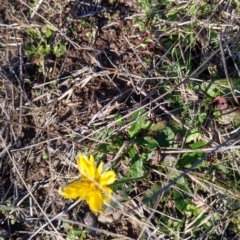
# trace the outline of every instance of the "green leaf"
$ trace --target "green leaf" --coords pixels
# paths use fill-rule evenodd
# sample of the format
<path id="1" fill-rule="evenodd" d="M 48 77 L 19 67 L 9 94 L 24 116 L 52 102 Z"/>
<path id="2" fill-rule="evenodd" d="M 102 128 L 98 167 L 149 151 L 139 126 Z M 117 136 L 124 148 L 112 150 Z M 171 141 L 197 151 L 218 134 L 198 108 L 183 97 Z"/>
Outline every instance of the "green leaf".
<path id="1" fill-rule="evenodd" d="M 17 219 L 15 218 L 13 219 L 11 219 L 11 224 L 14 225 L 17 221 Z"/>
<path id="2" fill-rule="evenodd" d="M 191 141 L 196 141 L 199 137 L 200 136 L 200 132 L 196 129 L 192 129 L 194 130 L 191 130 L 189 135 L 188 135 L 186 139 L 186 143 L 193 142 Z"/>
<path id="3" fill-rule="evenodd" d="M 111 185 L 111 188 L 112 186 L 113 190 L 117 190 L 117 188 L 122 187 L 124 184 L 129 183 L 130 183 L 141 180 L 147 177 L 147 173 L 144 173 L 144 175 L 139 177 L 123 177 L 119 180 Z"/>
<path id="4" fill-rule="evenodd" d="M 121 126 L 125 123 L 124 122 L 122 118 L 122 115 L 118 113 L 116 115 L 115 113 L 114 120 L 116 121 L 117 125 Z"/>
<path id="5" fill-rule="evenodd" d="M 153 155 L 155 154 L 155 150 L 152 151 L 144 153 L 142 153 L 141 152 L 140 157 L 143 161 L 144 162 L 148 162 L 151 158 L 152 160 Z"/>
<path id="6" fill-rule="evenodd" d="M 224 109 L 221 111 L 217 111 L 212 114 L 215 116 L 219 116 L 216 120 L 221 124 L 233 124 L 235 126 L 239 126 L 240 124 L 240 112 L 239 108 L 232 108 L 234 109 L 228 108 L 230 109 Z"/>
<path id="7" fill-rule="evenodd" d="M 144 170 L 143 161 L 140 157 L 140 155 L 133 146 L 129 150 L 129 155 L 131 159 L 131 166 L 129 171 L 127 175 L 130 177 L 134 177 L 134 178 L 138 177 L 142 177 L 144 174 Z"/>
<path id="8" fill-rule="evenodd" d="M 224 174 L 228 174 L 229 172 L 229 171 L 226 167 L 222 165 L 218 165 L 218 169 L 222 171 Z"/>
<path id="9" fill-rule="evenodd" d="M 114 152 L 119 149 L 118 148 L 118 147 L 110 145 L 107 145 L 106 149 L 108 153 L 109 152 Z"/>
<path id="10" fill-rule="evenodd" d="M 174 141 L 175 134 L 173 130 L 171 130 L 173 129 L 167 126 L 162 132 L 156 135 L 156 137 L 155 137 L 161 147 L 167 147 L 172 146 L 172 145 Z"/>
<path id="11" fill-rule="evenodd" d="M 158 122 L 150 127 L 149 132 L 149 134 L 152 134 L 163 131 L 166 126 L 166 121 L 161 121 L 159 122 Z"/>
<path id="12" fill-rule="evenodd" d="M 215 97 L 220 95 L 227 96 L 231 96 L 232 94 L 228 84 L 228 81 L 225 79 L 218 79 L 220 80 L 216 80 L 212 83 L 203 83 L 201 86 L 202 90 L 209 96 L 211 97 Z M 237 97 L 240 97 L 240 79 L 238 78 L 233 78 L 231 79 L 230 79 L 232 86 Z"/>
<path id="13" fill-rule="evenodd" d="M 200 123 L 204 123 L 205 119 L 206 121 L 207 113 L 200 113 L 200 115 L 198 115 L 198 119 Z"/>
<path id="14" fill-rule="evenodd" d="M 44 26 L 42 27 L 42 31 L 48 39 L 49 38 L 52 36 L 52 32 L 50 28 L 48 26 Z"/>
<path id="15" fill-rule="evenodd" d="M 48 152 L 43 152 L 42 158 L 45 160 L 49 158 L 49 156 Z"/>
<path id="16" fill-rule="evenodd" d="M 196 142 L 191 145 L 191 148 L 194 149 L 198 149 L 202 148 L 206 145 L 204 141 L 202 140 L 200 140 Z"/>
<path id="17" fill-rule="evenodd" d="M 130 158 L 130 159 L 134 159 L 137 155 L 138 154 L 136 150 L 133 146 L 131 146 L 128 151 Z"/>
<path id="18" fill-rule="evenodd" d="M 201 210 L 191 203 L 189 203 L 186 208 L 185 213 L 185 214 L 189 216 L 189 217 L 193 215 L 195 216 L 199 216 L 199 215 L 201 212 Z M 203 217 L 205 217 L 204 214 Z"/>
<path id="19" fill-rule="evenodd" d="M 147 121 L 143 124 L 142 129 L 148 129 L 152 126 L 152 122 L 151 121 Z"/>
<path id="20" fill-rule="evenodd" d="M 178 160 L 177 166 L 181 168 L 184 167 L 191 167 L 192 165 L 193 164 L 198 160 L 203 157 L 204 154 L 202 153 L 185 153 L 182 158 Z M 205 167 L 206 165 L 205 161 L 204 161 L 195 168 L 198 168 Z"/>
<path id="21" fill-rule="evenodd" d="M 100 144 L 95 148 L 98 150 L 102 152 L 107 152 L 107 150 L 108 144 L 103 143 L 105 144 Z"/>
<path id="22" fill-rule="evenodd" d="M 195 15 L 198 10 L 198 8 L 194 5 L 190 7 L 192 8 L 189 9 L 189 13 L 192 15 Z"/>
<path id="23" fill-rule="evenodd" d="M 210 83 L 203 83 L 201 87 L 204 92 L 210 97 L 214 97 L 213 98 L 217 96 L 219 93 L 218 86 L 216 84 Z"/>
<path id="24" fill-rule="evenodd" d="M 184 178 L 181 180 L 185 182 L 183 183 L 176 183 L 176 187 L 180 189 L 174 189 L 174 193 L 173 198 L 175 202 L 176 208 L 183 213 L 187 210 L 187 206 L 191 203 L 191 197 L 186 193 L 189 192 L 188 183 L 188 181 Z"/>
<path id="25" fill-rule="evenodd" d="M 146 136 L 142 139 L 144 140 L 142 144 L 143 147 L 145 147 L 149 149 L 153 149 L 158 147 L 159 145 L 157 141 L 153 138 L 148 136 Z"/>
<path id="26" fill-rule="evenodd" d="M 177 14 L 178 16 L 177 11 L 178 10 L 171 10 L 173 11 L 169 11 L 167 14 L 167 19 L 170 21 L 175 21 L 177 18 Z"/>
<path id="27" fill-rule="evenodd" d="M 143 114 L 147 111 L 144 109 L 142 109 L 132 114 L 130 121 L 133 122 L 129 130 L 128 129 L 128 133 L 131 138 L 135 136 L 136 134 L 140 132 L 140 130 L 146 128 L 146 118 L 147 118 L 146 114 Z M 148 122 L 147 124 L 149 124 Z"/>
<path id="28" fill-rule="evenodd" d="M 130 176 L 136 178 L 136 177 L 140 177 L 144 176 L 144 170 L 143 163 L 142 159 L 139 159 L 133 163 L 131 167 L 129 172 L 128 173 Z"/>
<path id="29" fill-rule="evenodd" d="M 141 109 L 137 111 L 132 114 L 130 120 L 131 122 L 136 120 L 147 111 L 145 109 Z M 144 116 L 146 120 L 146 115 L 144 115 Z"/>
<path id="30" fill-rule="evenodd" d="M 61 57 L 66 51 L 66 46 L 62 44 L 58 44 L 54 45 L 53 51 L 56 57 Z"/>
<path id="31" fill-rule="evenodd" d="M 154 194 L 160 190 L 162 186 L 161 187 L 160 183 L 154 183 L 151 187 L 151 188 L 147 190 L 144 196 L 144 199 L 150 199 Z M 153 200 L 149 202 L 146 204 L 150 207 L 152 207 L 156 200 L 157 199 L 151 199 Z"/>
<path id="32" fill-rule="evenodd" d="M 66 17 L 66 22 L 70 25 L 73 21 L 73 19 L 69 17 Z"/>
<path id="33" fill-rule="evenodd" d="M 124 138 L 123 135 L 119 135 L 118 137 L 117 135 L 115 139 L 114 137 L 113 144 L 118 146 L 121 147 L 122 146 L 124 142 Z"/>

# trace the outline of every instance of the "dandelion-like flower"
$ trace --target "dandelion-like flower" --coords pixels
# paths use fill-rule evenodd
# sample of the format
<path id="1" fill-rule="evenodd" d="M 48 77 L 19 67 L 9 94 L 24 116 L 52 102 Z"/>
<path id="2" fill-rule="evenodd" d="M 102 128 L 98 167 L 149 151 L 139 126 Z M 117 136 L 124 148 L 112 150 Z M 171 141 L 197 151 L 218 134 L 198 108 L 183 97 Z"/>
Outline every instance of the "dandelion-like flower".
<path id="1" fill-rule="evenodd" d="M 96 167 L 95 161 L 93 155 L 88 158 L 84 155 L 80 155 L 76 158 L 81 178 L 79 181 L 75 181 L 65 186 L 60 189 L 60 194 L 66 198 L 73 199 L 86 200 L 87 203 L 92 211 L 96 213 L 103 213 L 102 207 L 104 203 L 109 203 L 111 199 L 112 191 L 108 186 L 116 181 L 116 175 L 114 171 L 109 171 L 103 172 L 103 161 Z"/>

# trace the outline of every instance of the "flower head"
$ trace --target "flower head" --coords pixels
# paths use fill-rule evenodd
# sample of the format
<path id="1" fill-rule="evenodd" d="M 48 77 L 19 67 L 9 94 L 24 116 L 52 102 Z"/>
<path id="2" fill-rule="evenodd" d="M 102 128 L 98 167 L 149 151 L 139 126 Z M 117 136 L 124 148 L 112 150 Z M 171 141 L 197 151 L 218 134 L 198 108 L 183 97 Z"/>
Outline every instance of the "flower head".
<path id="1" fill-rule="evenodd" d="M 102 213 L 103 211 L 102 209 L 103 203 L 107 203 L 110 202 L 112 191 L 108 186 L 116 181 L 116 175 L 114 171 L 107 171 L 102 174 L 103 168 L 103 161 L 96 167 L 95 161 L 93 155 L 88 158 L 84 155 L 80 155 L 76 158 L 81 178 L 79 181 L 75 181 L 65 186 L 60 189 L 60 194 L 66 198 L 75 199 L 77 198 L 81 200 L 86 200 L 91 210 L 96 213 Z"/>

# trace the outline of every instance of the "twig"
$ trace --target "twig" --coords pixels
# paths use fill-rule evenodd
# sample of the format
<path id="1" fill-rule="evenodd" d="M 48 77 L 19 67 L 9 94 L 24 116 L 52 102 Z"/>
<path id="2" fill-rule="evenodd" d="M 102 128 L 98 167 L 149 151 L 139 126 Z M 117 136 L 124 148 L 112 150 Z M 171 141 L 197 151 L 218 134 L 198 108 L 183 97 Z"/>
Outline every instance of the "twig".
<path id="1" fill-rule="evenodd" d="M 18 166 L 17 167 L 16 163 L 9 152 L 8 150 L 7 152 L 9 157 L 18 176 L 22 182 L 24 186 L 27 190 L 29 194 L 34 201 L 37 206 L 41 212 L 45 217 L 48 222 L 47 224 L 50 224 L 51 226 L 58 235 L 61 238 L 59 239 L 63 239 L 60 235 L 57 230 L 52 223 L 46 214 L 41 207 L 38 202 L 28 188 L 28 187 L 25 182 L 24 179 L 23 179 L 21 174 L 20 174 Z M 4 140 L 0 134 L 0 138 L 5 146 L 6 149 L 7 147 L 5 143 Z"/>
<path id="2" fill-rule="evenodd" d="M 59 137 L 66 140 L 76 144 L 77 145 L 81 147 L 87 147 L 89 149 L 96 150 L 95 148 L 78 142 L 73 139 L 67 137 L 57 132 L 49 132 L 49 134 L 55 136 Z M 25 127 L 30 128 L 37 129 L 48 133 L 48 131 L 45 129 L 41 127 L 33 126 L 35 125 L 21 123 L 21 125 Z M 15 125 L 19 125 L 20 123 L 5 119 L 0 119 L 0 122 L 4 122 Z M 96 151 L 101 152 L 106 153 L 102 151 L 100 151 L 102 150 L 98 150 Z M 112 146 L 114 146 L 113 144 Z M 116 148 L 116 145 L 115 146 Z"/>
<path id="3" fill-rule="evenodd" d="M 218 38 L 221 52 L 222 56 L 222 59 L 225 75 L 228 82 L 228 85 L 230 89 L 234 99 L 237 104 L 238 106 L 239 104 L 239 102 L 235 94 L 231 81 L 229 77 L 227 68 L 225 56 L 224 51 L 222 44 L 222 41 L 221 36 L 222 35 L 218 34 Z"/>
<path id="4" fill-rule="evenodd" d="M 168 115 L 174 120 L 185 128 L 185 129 L 189 130 L 192 128 L 183 123 L 181 119 L 176 117 L 177 116 L 175 116 L 169 111 L 164 107 L 161 105 L 157 106 Z"/>
<path id="5" fill-rule="evenodd" d="M 200 159 L 193 163 L 191 167 L 186 170 L 177 177 L 171 181 L 166 185 L 159 190 L 155 192 L 152 196 L 148 198 L 143 201 L 144 203 L 145 204 L 151 201 L 156 198 L 160 195 L 162 194 L 169 189 L 172 185 L 176 184 L 178 180 L 185 176 L 194 169 L 202 163 L 208 157 L 212 154 L 217 151 L 222 147 L 225 145 L 227 145 L 228 142 L 238 136 L 240 132 L 240 130 L 239 130 L 231 136 L 224 142 L 216 147 L 209 153 Z"/>
<path id="6" fill-rule="evenodd" d="M 37 4 L 35 4 L 37 5 L 33 7 L 34 11 L 31 13 L 30 18 L 31 19 L 34 17 L 35 13 L 35 11 L 36 13 L 42 3 L 43 1 L 44 0 L 39 0 Z"/>
<path id="7" fill-rule="evenodd" d="M 43 229 L 49 224 L 53 225 L 52 224 L 52 222 L 57 219 L 61 216 L 66 212 L 71 209 L 75 206 L 81 201 L 79 200 L 78 200 L 75 202 L 65 210 L 60 213 L 54 217 L 50 220 L 48 218 L 48 222 L 41 226 L 38 230 L 34 232 L 32 236 L 30 236 L 29 240 L 30 240 L 34 237 Z"/>
<path id="8" fill-rule="evenodd" d="M 147 73 L 147 70 L 148 72 L 146 64 L 143 62 L 137 53 L 132 45 L 129 41 L 126 36 L 123 35 L 123 36 L 131 48 L 138 59 L 140 63 L 141 63 Z"/>
<path id="9" fill-rule="evenodd" d="M 227 48 L 228 52 L 231 57 L 235 67 L 238 73 L 239 78 L 240 76 L 240 70 L 235 60 L 235 58 L 234 58 L 232 53 L 229 47 L 227 45 Z"/>
<path id="10" fill-rule="evenodd" d="M 18 45 L 19 59 L 20 77 L 19 82 L 20 80 L 20 95 L 19 110 L 20 108 L 19 115 L 19 121 L 20 125 L 19 123 L 18 134 L 18 138 L 20 138 L 22 134 L 22 124 L 21 126 L 22 120 L 22 116 L 23 110 L 22 112 L 23 104 L 24 87 L 23 72 L 23 63 L 22 52 L 21 45 Z"/>
<path id="11" fill-rule="evenodd" d="M 219 148 L 216 151 L 216 148 L 209 148 L 193 149 L 184 149 L 168 148 L 161 148 L 161 153 L 165 154 L 182 153 L 196 153 L 203 152 L 208 153 L 213 151 L 216 152 L 222 152 L 230 150 L 240 149 L 240 145 L 234 146 L 230 145 L 232 146 L 223 146 Z"/>

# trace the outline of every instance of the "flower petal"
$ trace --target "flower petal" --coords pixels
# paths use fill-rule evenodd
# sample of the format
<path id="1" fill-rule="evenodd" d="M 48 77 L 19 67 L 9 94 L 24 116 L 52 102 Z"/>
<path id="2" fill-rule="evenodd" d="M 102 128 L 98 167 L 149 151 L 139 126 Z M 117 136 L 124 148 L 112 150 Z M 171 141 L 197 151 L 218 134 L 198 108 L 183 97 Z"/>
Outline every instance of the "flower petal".
<path id="1" fill-rule="evenodd" d="M 64 187 L 62 187 L 59 191 L 60 194 L 66 198 L 72 199 L 76 199 L 77 198 L 81 199 L 81 200 L 86 198 L 89 190 L 89 184 L 77 181 L 76 181 L 69 184 Z"/>
<path id="2" fill-rule="evenodd" d="M 80 173 L 85 169 L 88 169 L 89 167 L 88 160 L 86 156 L 84 155 L 78 155 L 76 158 L 78 166 Z"/>
<path id="3" fill-rule="evenodd" d="M 96 166 L 93 155 L 90 155 L 90 159 L 89 159 L 84 155 L 79 155 L 77 158 L 77 162 L 79 169 L 81 175 L 85 177 L 89 177 L 94 179 L 97 171 Z"/>
<path id="4" fill-rule="evenodd" d="M 105 186 L 100 187 L 102 188 L 102 190 L 105 195 L 112 195 L 110 194 L 114 191 L 110 188 Z"/>
<path id="5" fill-rule="evenodd" d="M 91 175 L 90 176 L 94 179 L 98 178 L 97 177 L 97 169 L 96 165 L 95 160 L 92 154 L 90 154 L 89 159 L 90 165 Z"/>
<path id="6" fill-rule="evenodd" d="M 111 184 L 115 182 L 116 180 L 116 175 L 114 171 L 108 171 L 106 172 L 105 172 L 101 175 L 99 183 L 102 186 L 106 186 Z"/>
<path id="7" fill-rule="evenodd" d="M 87 195 L 86 201 L 92 211 L 96 213 L 103 213 L 102 207 L 103 205 L 103 196 L 100 190 L 98 189 L 96 189 L 93 191 L 88 192 L 88 197 Z"/>
<path id="8" fill-rule="evenodd" d="M 103 162 L 99 162 L 101 163 L 98 165 L 97 171 L 98 175 L 97 177 L 98 179 L 101 175 L 103 170 Z"/>
<path id="9" fill-rule="evenodd" d="M 112 196 L 112 192 L 113 192 L 111 188 L 104 186 L 106 187 L 102 187 L 103 193 L 103 199 L 104 203 L 110 203 Z"/>

